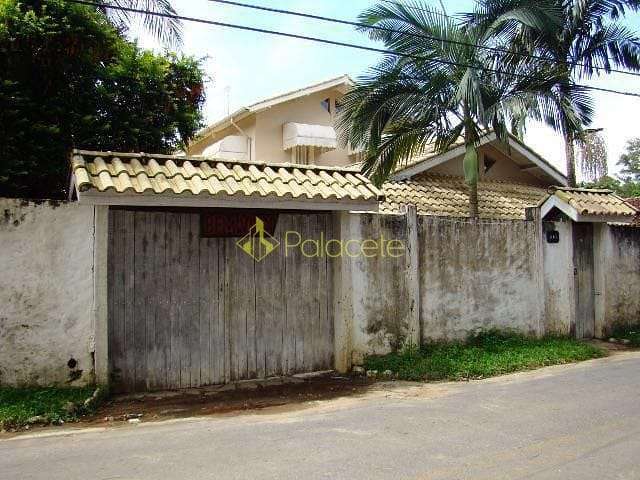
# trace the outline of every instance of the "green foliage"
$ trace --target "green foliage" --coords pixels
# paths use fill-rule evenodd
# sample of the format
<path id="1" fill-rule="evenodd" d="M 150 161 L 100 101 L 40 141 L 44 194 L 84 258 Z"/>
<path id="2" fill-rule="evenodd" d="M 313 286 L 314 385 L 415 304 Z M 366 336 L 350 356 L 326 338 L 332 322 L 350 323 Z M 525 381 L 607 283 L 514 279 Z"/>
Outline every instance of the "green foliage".
<path id="1" fill-rule="evenodd" d="M 50 198 L 64 197 L 68 181 L 68 156 L 72 148 L 120 151 L 144 151 L 158 153 L 170 153 L 190 139 L 201 125 L 200 109 L 203 102 L 203 75 L 198 62 L 192 58 L 172 55 L 157 55 L 142 51 L 134 44 L 125 41 L 102 13 L 91 8 L 58 0 L 32 1 L 0 0 L 0 139 L 0 196 Z"/>
<path id="2" fill-rule="evenodd" d="M 523 61 L 522 54 L 534 55 L 539 58 L 525 60 L 531 64 L 538 63 L 540 67 L 550 71 L 554 80 L 547 93 L 545 103 L 541 105 L 546 123 L 564 135 L 566 144 L 569 184 L 575 184 L 575 140 L 584 139 L 584 128 L 590 124 L 594 117 L 594 101 L 590 92 L 576 83 L 580 80 L 619 68 L 640 72 L 640 40 L 636 33 L 619 21 L 627 10 L 639 11 L 640 3 L 636 0 L 540 0 L 535 3 L 555 14 L 556 20 L 542 25 L 524 24 L 510 36 L 500 35 L 501 45 L 514 53 L 503 58 L 503 63 L 517 65 Z M 490 25 L 502 18 L 508 10 L 519 10 L 528 6 L 532 0 L 479 0 L 476 13 L 469 16 L 471 25 Z M 595 158 L 596 165 L 591 161 L 582 162 L 583 173 L 587 174 L 602 170 L 602 160 Z M 524 108 L 521 112 L 521 117 L 530 117 L 530 112 Z"/>
<path id="3" fill-rule="evenodd" d="M 142 24 L 149 32 L 166 45 L 173 45 L 181 43 L 182 39 L 182 25 L 180 21 L 170 17 L 178 14 L 171 4 L 171 0 L 102 0 L 98 3 L 108 4 L 118 7 L 132 8 L 149 12 L 158 13 L 167 16 L 160 16 L 148 14 L 142 16 Z M 116 27 L 123 31 L 128 29 L 135 19 L 139 19 L 141 14 L 120 10 L 98 7 L 100 11 L 104 12 Z"/>
<path id="4" fill-rule="evenodd" d="M 614 327 L 611 333 L 611 337 L 618 339 L 625 339 L 629 340 L 632 347 L 640 347 L 640 323 L 636 323 L 631 325 L 618 325 Z"/>
<path id="5" fill-rule="evenodd" d="M 92 395 L 93 388 L 89 387 L 77 388 L 27 388 L 23 389 L 7 387 L 0 387 L 0 427 L 9 428 L 23 425 L 35 417 L 39 417 L 40 423 L 76 420 L 77 416 L 83 413 L 82 408 L 83 402 Z M 70 402 L 79 406 L 72 411 L 67 407 Z"/>
<path id="6" fill-rule="evenodd" d="M 563 337 L 545 337 L 540 339 L 509 332 L 490 330 L 470 337 L 467 342 L 437 343 L 429 344 L 418 350 L 413 349 L 382 356 L 371 356 L 366 358 L 364 367 L 368 370 L 391 370 L 402 380 L 453 380 L 488 377 L 550 365 L 580 361 L 603 356 L 604 352 L 596 347 L 586 343 Z"/>
<path id="7" fill-rule="evenodd" d="M 627 182 L 640 182 L 640 138 L 633 138 L 627 142 L 626 148 L 626 152 L 622 154 L 617 164 L 622 167 L 620 176 Z M 640 195 L 633 195 L 636 196 L 640 196 Z"/>
<path id="8" fill-rule="evenodd" d="M 541 120 L 544 113 L 536 106 L 542 104 L 552 82 L 546 75 L 531 75 L 535 65 L 522 62 L 510 66 L 506 74 L 502 73 L 503 63 L 495 52 L 482 47 L 494 46 L 496 35 L 503 34 L 505 25 L 512 29 L 523 23 L 542 25 L 555 19 L 546 9 L 541 9 L 532 1 L 530 7 L 522 6 L 494 23 L 475 26 L 458 22 L 429 9 L 424 4 L 416 3 L 425 10 L 399 4 L 374 6 L 360 15 L 360 21 L 384 30 L 361 27 L 374 40 L 382 41 L 387 49 L 398 55 L 385 55 L 382 61 L 358 80 L 356 85 L 341 101 L 338 126 L 343 142 L 362 149 L 365 153 L 364 169 L 378 185 L 384 182 L 398 166 L 423 153 L 429 144 L 433 144 L 438 151 L 445 151 L 462 137 L 467 146 L 477 146 L 483 134 L 494 131 L 500 139 L 507 140 L 511 111 L 526 108 L 537 113 Z M 470 186 L 470 215 L 477 216 L 477 162 L 472 161 L 473 151 L 468 150 L 465 174 Z"/>
<path id="9" fill-rule="evenodd" d="M 594 182 L 583 182 L 580 186 L 584 188 L 603 189 L 611 190 L 623 198 L 640 197 L 640 182 L 626 181 L 622 181 L 609 176 L 606 176 Z"/>

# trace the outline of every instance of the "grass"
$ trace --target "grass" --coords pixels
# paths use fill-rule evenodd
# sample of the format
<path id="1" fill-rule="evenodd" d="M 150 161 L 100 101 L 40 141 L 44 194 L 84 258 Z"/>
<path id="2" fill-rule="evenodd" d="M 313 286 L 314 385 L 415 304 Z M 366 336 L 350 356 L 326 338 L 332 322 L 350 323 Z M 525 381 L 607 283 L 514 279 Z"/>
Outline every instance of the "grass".
<path id="1" fill-rule="evenodd" d="M 73 421 L 84 412 L 83 402 L 92 395 L 94 387 L 74 388 L 22 388 L 0 387 L 0 426 L 4 429 L 19 427 L 31 423 L 58 423 L 62 421 Z M 70 402 L 78 407 L 71 409 Z"/>
<path id="2" fill-rule="evenodd" d="M 621 325 L 617 326 L 613 329 L 611 337 L 618 339 L 625 339 L 629 340 L 632 347 L 640 347 L 640 323 L 633 325 L 629 326 L 625 326 Z"/>
<path id="3" fill-rule="evenodd" d="M 575 362 L 604 356 L 605 352 L 601 349 L 586 343 L 563 337 L 553 337 L 535 338 L 514 333 L 493 330 L 474 335 L 465 342 L 441 343 L 433 343 L 420 348 L 408 348 L 400 352 L 381 356 L 370 356 L 365 359 L 365 369 L 381 372 L 391 370 L 397 378 L 405 380 L 449 380 L 476 379 L 499 375 L 551 365 Z"/>

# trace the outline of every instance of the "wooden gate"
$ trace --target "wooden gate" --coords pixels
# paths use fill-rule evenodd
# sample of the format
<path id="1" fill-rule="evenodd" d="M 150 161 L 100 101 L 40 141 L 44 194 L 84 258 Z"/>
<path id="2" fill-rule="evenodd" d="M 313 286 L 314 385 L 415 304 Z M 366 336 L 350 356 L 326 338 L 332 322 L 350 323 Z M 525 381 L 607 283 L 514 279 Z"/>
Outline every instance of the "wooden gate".
<path id="1" fill-rule="evenodd" d="M 109 216 L 108 315 L 110 369 L 114 388 L 120 391 L 137 391 L 182 388 L 333 368 L 333 326 L 331 294 L 331 260 L 321 257 L 307 258 L 297 249 L 285 253 L 283 245 L 258 263 L 236 246 L 237 238 L 200 238 L 200 215 L 196 212 L 177 212 L 112 209 Z M 286 231 L 297 231 L 305 238 L 318 238 L 323 231 L 328 236 L 331 226 L 331 216 L 324 214 L 279 215 L 275 237 L 281 239 Z"/>
<path id="2" fill-rule="evenodd" d="M 595 328 L 594 267 L 593 240 L 593 224 L 589 223 L 573 223 L 575 283 L 576 313 L 576 339 L 594 338 Z"/>

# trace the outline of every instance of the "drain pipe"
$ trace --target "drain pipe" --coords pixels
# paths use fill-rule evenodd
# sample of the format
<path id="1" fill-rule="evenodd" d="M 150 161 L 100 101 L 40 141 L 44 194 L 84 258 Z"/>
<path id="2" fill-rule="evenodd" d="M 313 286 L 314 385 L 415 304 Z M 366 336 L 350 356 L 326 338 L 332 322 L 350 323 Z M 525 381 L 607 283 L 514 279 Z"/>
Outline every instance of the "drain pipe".
<path id="1" fill-rule="evenodd" d="M 242 135 L 247 139 L 248 153 L 248 158 L 250 162 L 252 159 L 252 146 L 251 137 L 244 132 L 244 130 L 239 127 L 234 121 L 233 117 L 230 117 L 230 122 L 233 127 Z"/>

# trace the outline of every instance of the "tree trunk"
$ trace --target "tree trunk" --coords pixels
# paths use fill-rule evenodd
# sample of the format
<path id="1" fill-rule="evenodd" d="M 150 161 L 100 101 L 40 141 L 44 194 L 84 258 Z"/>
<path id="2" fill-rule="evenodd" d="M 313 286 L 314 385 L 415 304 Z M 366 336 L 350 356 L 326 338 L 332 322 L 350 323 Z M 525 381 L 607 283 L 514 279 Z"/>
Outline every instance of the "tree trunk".
<path id="1" fill-rule="evenodd" d="M 478 187 L 478 183 L 475 182 L 469 185 L 469 214 L 471 218 L 477 219 L 479 215 Z"/>
<path id="2" fill-rule="evenodd" d="M 575 155 L 574 140 L 572 134 L 566 134 L 564 137 L 565 145 L 566 165 L 568 185 L 571 187 L 576 187 L 576 172 Z"/>

